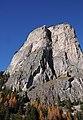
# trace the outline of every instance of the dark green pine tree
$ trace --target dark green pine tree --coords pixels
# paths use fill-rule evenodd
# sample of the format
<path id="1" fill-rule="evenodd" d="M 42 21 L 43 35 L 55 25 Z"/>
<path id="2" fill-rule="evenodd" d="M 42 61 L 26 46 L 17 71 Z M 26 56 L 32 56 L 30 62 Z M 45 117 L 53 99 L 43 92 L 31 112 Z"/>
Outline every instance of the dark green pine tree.
<path id="1" fill-rule="evenodd" d="M 36 108 L 37 107 L 35 107 L 32 105 L 28 104 L 25 115 L 26 119 L 27 120 L 39 120 L 39 114 Z"/>
<path id="2" fill-rule="evenodd" d="M 57 103 L 59 107 L 61 104 L 60 97 L 58 94 L 57 99 Z"/>
<path id="3" fill-rule="evenodd" d="M 71 110 L 72 106 L 71 101 L 69 98 L 67 101 L 66 99 L 66 105 L 70 113 L 71 111 L 72 113 L 72 108 Z"/>

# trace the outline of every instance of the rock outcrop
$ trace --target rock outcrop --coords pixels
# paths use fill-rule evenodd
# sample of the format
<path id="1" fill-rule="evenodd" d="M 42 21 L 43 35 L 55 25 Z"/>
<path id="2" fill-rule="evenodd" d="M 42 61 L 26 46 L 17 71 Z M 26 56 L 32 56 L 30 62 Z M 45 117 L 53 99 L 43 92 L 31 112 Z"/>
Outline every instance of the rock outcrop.
<path id="1" fill-rule="evenodd" d="M 83 100 L 83 54 L 79 44 L 73 27 L 68 24 L 62 24 L 58 25 L 49 27 L 43 26 L 39 28 L 36 29 L 30 33 L 27 39 L 24 44 L 14 56 L 8 68 L 7 67 L 6 73 L 8 72 L 10 73 L 10 77 L 7 83 L 6 82 L 6 86 L 12 87 L 13 90 L 22 91 L 28 91 L 28 93 L 29 97 L 33 99 L 37 94 L 41 97 L 41 100 L 45 102 L 46 98 L 49 103 L 53 101 L 51 99 L 56 99 L 56 95 L 57 97 L 58 93 L 62 100 L 68 97 L 73 101 L 74 99 L 78 99 Z M 50 100 L 50 96 L 52 96 Z"/>

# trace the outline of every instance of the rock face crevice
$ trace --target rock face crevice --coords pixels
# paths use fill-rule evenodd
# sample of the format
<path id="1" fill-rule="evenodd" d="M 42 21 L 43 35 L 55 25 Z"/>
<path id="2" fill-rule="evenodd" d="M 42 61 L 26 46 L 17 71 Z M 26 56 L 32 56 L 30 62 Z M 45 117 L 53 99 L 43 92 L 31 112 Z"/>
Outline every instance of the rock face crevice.
<path id="1" fill-rule="evenodd" d="M 14 76 L 15 81 L 19 81 L 17 80 L 18 78 L 14 75 L 18 74 L 17 77 L 20 73 L 19 70 L 20 68 L 20 71 L 25 71 L 26 76 L 23 77 L 25 78 L 21 81 L 24 81 L 23 85 L 27 84 L 27 88 L 28 88 L 33 85 L 35 86 L 41 84 L 50 80 L 56 77 L 56 74 L 54 68 L 53 61 L 52 42 L 50 29 L 49 31 L 48 28 L 45 27 L 47 26 L 42 26 L 44 27 L 38 28 L 38 30 L 33 31 L 30 35 L 25 43 L 19 51 L 15 54 L 13 59 L 10 65 L 7 70 L 7 72 L 10 72 L 11 76 Z M 10 80 L 9 80 L 7 84 L 8 86 L 9 84 Z M 18 58 L 19 56 L 21 57 L 19 58 Z M 38 31 L 38 35 L 37 33 Z M 21 54 L 21 56 L 19 55 Z M 15 65 L 14 63 L 15 61 Z M 12 78 L 8 78 L 10 79 Z M 23 89 L 22 87 L 21 89 Z M 33 37 L 34 36 L 36 37 Z M 11 87 L 11 84 L 10 85 Z"/>
<path id="2" fill-rule="evenodd" d="M 6 86 L 11 87 L 14 89 L 12 90 L 23 91 L 28 91 L 29 97 L 33 99 L 35 96 L 37 94 L 42 96 L 43 92 L 44 94 L 41 100 L 44 101 L 45 97 L 49 99 L 49 96 L 45 96 L 47 90 L 47 95 L 53 96 L 53 99 L 56 99 L 58 94 L 60 94 L 59 95 L 63 101 L 68 95 L 70 99 L 73 100 L 72 98 L 73 98 L 77 99 L 79 97 L 82 101 L 83 97 L 83 81 L 82 83 L 83 77 L 83 54 L 82 52 L 76 36 L 74 28 L 71 25 L 63 23 L 58 25 L 49 27 L 43 26 L 39 28 L 36 29 L 30 33 L 27 39 L 23 45 L 19 50 L 14 56 L 9 66 L 6 71 L 6 73 L 8 72 L 10 73 L 10 77 L 7 83 L 6 82 Z M 54 85 L 50 86 L 49 84 L 51 80 L 52 84 L 54 83 Z M 78 96 L 79 90 L 81 94 L 79 94 Z M 75 89 L 78 87 L 80 89 Z M 38 90 L 37 88 L 39 88 L 39 92 Z M 48 100 L 50 103 L 51 101 L 50 99 L 50 101 Z M 77 98 L 75 97 L 76 94 Z M 40 88 L 38 87 L 39 85 L 40 87 Z M 33 98 L 32 96 L 33 94 Z"/>

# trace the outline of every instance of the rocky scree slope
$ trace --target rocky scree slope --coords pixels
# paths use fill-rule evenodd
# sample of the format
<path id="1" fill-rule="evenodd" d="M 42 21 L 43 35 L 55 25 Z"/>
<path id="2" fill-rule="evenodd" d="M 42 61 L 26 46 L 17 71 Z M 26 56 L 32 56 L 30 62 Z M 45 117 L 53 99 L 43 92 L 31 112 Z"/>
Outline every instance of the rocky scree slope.
<path id="1" fill-rule="evenodd" d="M 9 66 L 6 71 L 6 73 L 10 72 L 10 77 L 7 83 L 6 82 L 6 86 L 11 87 L 12 87 L 12 90 L 16 90 L 20 92 L 23 91 L 27 91 L 29 98 L 34 99 L 38 95 L 41 99 L 41 101 L 45 103 L 45 102 L 52 103 L 57 100 L 57 95 L 59 95 L 62 101 L 63 100 L 70 97 L 71 101 L 75 100 L 79 100 L 83 101 L 83 54 L 77 39 L 74 29 L 71 25 L 67 24 L 63 23 L 65 24 L 60 24 L 55 26 L 47 27 L 45 25 L 41 27 L 36 29 L 30 33 L 27 39 L 23 45 L 19 50 L 14 56 Z"/>

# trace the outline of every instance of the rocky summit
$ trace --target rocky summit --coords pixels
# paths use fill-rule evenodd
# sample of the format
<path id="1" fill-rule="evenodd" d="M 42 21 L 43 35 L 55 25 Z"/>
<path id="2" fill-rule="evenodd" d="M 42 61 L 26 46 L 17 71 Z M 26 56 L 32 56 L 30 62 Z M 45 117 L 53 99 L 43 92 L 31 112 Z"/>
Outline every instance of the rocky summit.
<path id="1" fill-rule="evenodd" d="M 41 101 L 41 102 L 49 104 L 57 101 L 57 96 L 59 95 L 62 101 L 67 98 L 70 98 L 71 101 L 78 100 L 79 100 L 83 101 L 83 54 L 76 36 L 74 28 L 70 25 L 66 23 L 65 23 L 54 26 L 50 26 L 50 27 L 45 26 L 45 25 L 32 31 L 23 45 L 19 50 L 18 52 L 14 54 L 13 58 L 9 66 L 6 71 L 6 73 L 10 72 L 10 77 L 7 82 L 6 85 L 7 87 L 11 87 L 13 91 L 17 91 L 23 93 L 26 91 L 30 99 L 34 99 L 38 96 L 40 97 Z"/>

